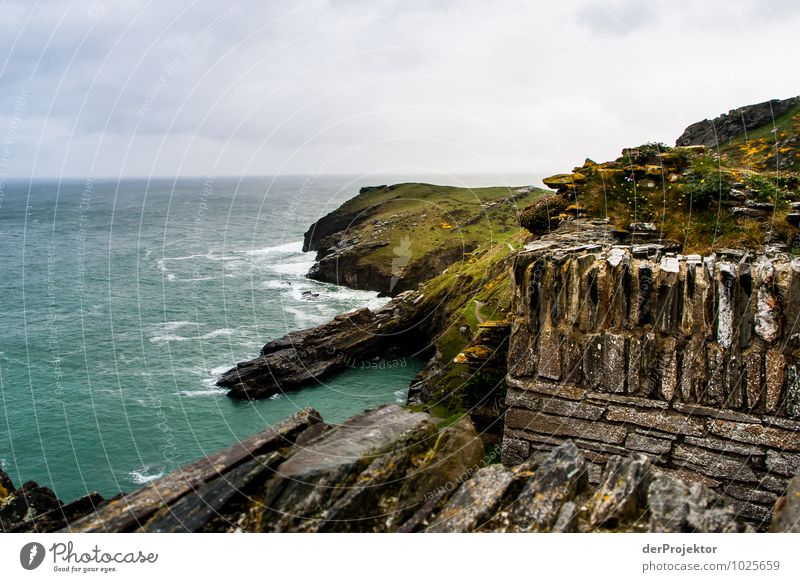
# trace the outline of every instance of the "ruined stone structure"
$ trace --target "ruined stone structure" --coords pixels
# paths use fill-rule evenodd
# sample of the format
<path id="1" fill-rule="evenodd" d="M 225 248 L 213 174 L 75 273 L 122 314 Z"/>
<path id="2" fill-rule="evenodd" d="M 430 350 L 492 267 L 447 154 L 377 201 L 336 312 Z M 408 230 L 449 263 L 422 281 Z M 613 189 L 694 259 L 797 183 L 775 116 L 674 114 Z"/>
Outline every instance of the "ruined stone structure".
<path id="1" fill-rule="evenodd" d="M 514 318 L 509 347 L 508 393 L 503 446 L 503 461 L 510 465 L 545 453 L 572 438 L 590 462 L 590 479 L 596 483 L 609 456 L 642 451 L 660 468 L 701 482 L 727 496 L 744 517 L 763 526 L 788 481 L 800 468 L 800 332 L 800 261 L 774 249 L 758 256 L 729 250 L 709 256 L 680 256 L 653 241 L 619 246 L 603 221 L 575 221 L 532 243 L 518 256 L 514 269 Z"/>

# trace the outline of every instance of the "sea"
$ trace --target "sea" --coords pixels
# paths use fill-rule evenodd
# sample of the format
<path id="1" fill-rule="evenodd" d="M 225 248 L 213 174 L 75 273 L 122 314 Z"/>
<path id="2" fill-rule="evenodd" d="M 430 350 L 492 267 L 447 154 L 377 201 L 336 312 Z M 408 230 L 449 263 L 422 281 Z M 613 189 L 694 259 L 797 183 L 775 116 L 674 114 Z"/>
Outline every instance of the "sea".
<path id="1" fill-rule="evenodd" d="M 285 176 L 280 177 L 5 181 L 0 196 L 0 466 L 18 485 L 31 480 L 48 487 L 67 502 L 94 490 L 106 496 L 129 491 L 259 431 L 310 405 L 335 424 L 369 407 L 392 402 L 404 403 L 409 383 L 424 364 L 417 360 L 394 360 L 366 369 L 351 369 L 303 389 L 256 402 L 231 401 L 215 383 L 220 374 L 238 362 L 256 356 L 263 344 L 290 331 L 321 324 L 338 314 L 361 307 L 379 308 L 386 300 L 372 293 L 309 280 L 305 276 L 315 256 L 302 252 L 302 234 L 316 220 L 356 194 L 362 185 L 391 183 L 403 177 Z"/>

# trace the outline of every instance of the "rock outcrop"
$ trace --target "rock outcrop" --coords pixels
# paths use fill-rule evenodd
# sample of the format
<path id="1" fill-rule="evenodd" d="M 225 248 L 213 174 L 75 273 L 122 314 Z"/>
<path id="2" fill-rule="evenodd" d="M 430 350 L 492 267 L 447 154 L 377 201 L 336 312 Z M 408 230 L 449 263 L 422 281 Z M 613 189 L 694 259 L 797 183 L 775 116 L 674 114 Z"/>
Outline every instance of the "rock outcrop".
<path id="1" fill-rule="evenodd" d="M 702 485 L 686 483 L 655 468 L 647 456 L 611 457 L 600 485 L 592 488 L 588 476 L 589 461 L 571 440 L 559 445 L 538 461 L 532 459 L 513 468 L 491 463 L 476 430 L 465 416 L 451 424 L 393 404 L 363 413 L 338 426 L 327 426 L 313 410 L 305 410 L 273 428 L 156 481 L 124 497 L 99 506 L 92 514 L 70 522 L 64 531 L 77 532 L 463 532 L 688 531 L 723 532 L 751 530 L 730 504 Z"/>
<path id="2" fill-rule="evenodd" d="M 409 291 L 395 298 L 382 308 L 374 311 L 365 308 L 338 316 L 330 322 L 317 327 L 290 333 L 265 345 L 257 358 L 240 363 L 234 368 L 224 373 L 218 381 L 218 385 L 231 389 L 227 396 L 237 399 L 260 399 L 296 389 L 350 367 L 356 367 L 377 357 L 391 357 L 397 355 L 420 355 L 417 350 L 426 343 L 419 342 L 424 324 L 423 319 L 427 314 L 422 307 L 423 295 Z"/>
<path id="3" fill-rule="evenodd" d="M 27 482 L 17 489 L 8 475 L 0 469 L 0 532 L 31 532 L 48 533 L 62 529 L 68 524 L 99 509 L 107 502 L 98 493 L 92 493 L 70 503 L 65 503 L 58 499 L 53 491 L 34 482 Z"/>
<path id="4" fill-rule="evenodd" d="M 398 185 L 362 188 L 358 195 L 313 224 L 305 234 L 303 251 L 316 251 L 316 262 L 307 276 L 313 279 L 359 289 L 376 291 L 383 295 L 393 296 L 408 290 L 416 289 L 419 284 L 430 280 L 450 266 L 457 263 L 479 246 L 516 230 L 517 208 L 529 204 L 543 192 L 532 187 L 462 188 L 424 184 L 396 184 Z"/>
<path id="5" fill-rule="evenodd" d="M 675 144 L 679 146 L 700 145 L 712 148 L 742 135 L 746 132 L 751 132 L 774 122 L 775 120 L 800 104 L 800 97 L 794 97 L 783 100 L 776 99 L 752 105 L 736 108 L 711 120 L 707 119 L 690 125 L 678 139 Z"/>

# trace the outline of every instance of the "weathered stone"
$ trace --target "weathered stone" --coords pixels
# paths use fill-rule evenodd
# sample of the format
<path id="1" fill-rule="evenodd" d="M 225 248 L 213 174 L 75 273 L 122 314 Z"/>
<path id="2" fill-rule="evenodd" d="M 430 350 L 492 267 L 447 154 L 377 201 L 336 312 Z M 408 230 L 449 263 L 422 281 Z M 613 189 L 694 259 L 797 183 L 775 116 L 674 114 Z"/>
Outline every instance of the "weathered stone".
<path id="1" fill-rule="evenodd" d="M 800 473 L 800 454 L 769 450 L 766 454 L 766 467 L 772 472 L 791 477 Z"/>
<path id="2" fill-rule="evenodd" d="M 775 505 L 772 516 L 772 521 L 770 527 L 770 532 L 800 533 L 800 476 L 792 479 L 789 483 L 785 495 L 778 499 Z"/>
<path id="3" fill-rule="evenodd" d="M 533 392 L 546 395 L 550 395 L 573 400 L 581 400 L 586 397 L 587 391 L 570 384 L 563 384 L 535 381 L 523 381 L 509 376 L 507 380 L 509 387 L 515 388 L 520 390 Z"/>
<path id="4" fill-rule="evenodd" d="M 707 488 L 698 484 L 686 484 L 674 478 L 662 474 L 655 476 L 648 489 L 648 505 L 650 513 L 649 531 L 662 533 L 679 532 L 693 532 L 726 533 L 747 531 L 747 527 L 738 516 L 737 512 L 717 495 Z"/>
<path id="5" fill-rule="evenodd" d="M 469 532 L 477 530 L 489 520 L 500 508 L 500 504 L 514 479 L 514 473 L 500 465 L 493 465 L 479 469 L 472 478 L 468 480 L 459 487 L 426 531 L 431 532 Z"/>
<path id="6" fill-rule="evenodd" d="M 724 396 L 725 392 L 724 385 L 725 372 L 724 359 L 724 351 L 722 347 L 712 342 L 707 348 L 706 352 L 707 358 L 708 380 L 706 390 L 700 394 L 698 399 L 705 404 L 714 405 L 721 405 L 724 401 Z"/>
<path id="7" fill-rule="evenodd" d="M 788 366 L 787 374 L 786 395 L 786 413 L 792 418 L 800 418 L 800 370 L 796 364 Z"/>
<path id="8" fill-rule="evenodd" d="M 778 307 L 778 302 L 774 295 L 763 286 L 758 288 L 757 299 L 757 309 L 755 319 L 755 328 L 756 334 L 769 344 L 773 342 L 779 337 L 779 324 L 777 311 Z"/>
<path id="9" fill-rule="evenodd" d="M 640 410 L 615 406 L 610 406 L 605 417 L 609 420 L 629 423 L 648 428 L 653 428 L 667 432 L 697 436 L 702 436 L 705 432 L 704 422 L 691 416 L 666 411 Z"/>
<path id="10" fill-rule="evenodd" d="M 544 434 L 565 436 L 590 439 L 613 444 L 620 444 L 624 442 L 626 434 L 624 428 L 606 423 L 596 421 L 592 422 L 579 419 L 554 416 L 520 409 L 511 409 L 506 414 L 506 426 L 510 428 L 521 428 Z"/>
<path id="11" fill-rule="evenodd" d="M 774 413 L 780 405 L 781 401 L 781 395 L 785 378 L 785 372 L 786 360 L 782 353 L 776 349 L 767 350 L 766 357 L 765 373 L 766 381 L 766 408 L 767 412 Z"/>
<path id="12" fill-rule="evenodd" d="M 669 403 L 660 400 L 650 399 L 634 396 L 625 396 L 621 395 L 596 392 L 586 392 L 585 399 L 590 402 L 604 404 L 614 403 L 635 408 L 646 408 L 665 410 L 669 408 Z"/>
<path id="13" fill-rule="evenodd" d="M 761 353 L 755 351 L 745 356 L 746 384 L 747 406 L 752 409 L 758 406 L 764 384 L 761 377 L 761 370 L 762 358 Z"/>
<path id="14" fill-rule="evenodd" d="M 626 339 L 624 335 L 618 334 L 605 334 L 604 339 L 604 346 L 603 350 L 604 356 L 603 380 L 602 384 L 606 391 L 614 393 L 625 393 L 626 361 Z"/>
<path id="15" fill-rule="evenodd" d="M 716 451 L 736 454 L 748 457 L 759 457 L 765 455 L 765 449 L 757 445 L 749 445 L 725 439 L 716 438 L 711 436 L 706 436 L 701 438 L 689 436 L 685 436 L 683 441 L 688 444 L 702 447 Z"/>
<path id="16" fill-rule="evenodd" d="M 314 531 L 325 527 L 324 512 L 346 493 L 360 473 L 377 458 L 397 450 L 411 449 L 413 445 L 433 436 L 436 427 L 426 414 L 412 413 L 395 405 L 388 405 L 355 417 L 327 432 L 325 437 L 298 451 L 276 468 L 274 477 L 267 482 L 261 501 L 263 509 L 248 525 L 249 531 Z"/>
<path id="17" fill-rule="evenodd" d="M 245 491 L 257 480 L 263 480 L 273 472 L 275 466 L 284 458 L 278 452 L 271 452 L 251 460 L 228 472 L 223 478 L 204 483 L 185 495 L 176 502 L 157 511 L 139 530 L 143 532 L 173 533 L 214 531 L 213 522 L 218 521 L 219 531 L 225 531 L 231 528 L 235 510 L 241 510 L 245 505 Z M 229 506 L 235 503 L 236 497 L 241 499 L 238 507 L 233 508 Z"/>
<path id="18" fill-rule="evenodd" d="M 505 401 L 506 406 L 513 407 L 519 407 L 526 408 L 530 410 L 537 410 L 541 409 L 541 403 L 542 397 L 535 394 L 529 391 L 516 389 L 518 388 L 509 387 L 506 394 Z"/>
<path id="19" fill-rule="evenodd" d="M 485 454 L 483 443 L 468 417 L 464 416 L 457 422 L 441 431 L 425 460 L 403 479 L 402 486 L 398 494 L 397 509 L 390 518 L 390 523 L 399 525 L 412 511 L 420 508 L 426 501 L 438 498 L 446 498 L 457 488 L 481 468 Z"/>
<path id="20" fill-rule="evenodd" d="M 748 486 L 735 483 L 729 483 L 724 486 L 722 491 L 727 495 L 743 501 L 772 506 L 778 498 L 777 494 L 773 492 L 758 488 L 757 486 Z M 760 511 L 769 511 L 765 507 Z"/>
<path id="21" fill-rule="evenodd" d="M 650 460 L 642 454 L 635 453 L 626 459 L 615 455 L 608 461 L 602 481 L 588 503 L 588 519 L 592 528 L 602 525 L 612 525 L 620 521 L 632 520 L 638 518 L 646 506 L 647 492 L 650 481 Z"/>
<path id="22" fill-rule="evenodd" d="M 558 335 L 550 328 L 543 329 L 539 337 L 539 360 L 538 375 L 543 378 L 556 381 L 560 380 L 561 374 L 560 348 Z"/>
<path id="23" fill-rule="evenodd" d="M 699 416 L 749 423 L 760 424 L 761 420 L 759 416 L 731 410 L 712 407 L 696 404 L 691 404 L 675 402 L 671 405 L 674 410 L 693 416 Z"/>
<path id="24" fill-rule="evenodd" d="M 633 432 L 628 435 L 625 444 L 627 449 L 642 451 L 658 455 L 666 454 L 670 452 L 672 445 L 672 440 L 657 438 Z"/>
<path id="25" fill-rule="evenodd" d="M 727 349 L 731 347 L 733 338 L 734 326 L 733 318 L 734 314 L 732 303 L 733 288 L 736 278 L 736 267 L 733 263 L 721 262 L 719 264 L 718 303 L 717 330 L 716 341 L 722 348 Z"/>
<path id="26" fill-rule="evenodd" d="M 742 442 L 754 444 L 759 444 L 780 449 L 794 451 L 800 451 L 800 439 L 792 432 L 760 425 L 720 420 L 714 420 L 709 423 L 709 431 L 716 435 Z"/>
<path id="27" fill-rule="evenodd" d="M 551 529 L 551 533 L 572 533 L 577 531 L 577 527 L 579 514 L 579 507 L 572 501 L 568 501 L 562 505 L 557 518 Z"/>
<path id="28" fill-rule="evenodd" d="M 516 438 L 512 438 L 506 435 L 503 439 L 502 450 L 502 461 L 504 465 L 515 465 L 521 463 L 529 458 L 530 454 L 530 446 L 529 442 L 523 439 Z"/>
<path id="29" fill-rule="evenodd" d="M 574 401 L 564 400 L 553 397 L 549 398 L 545 397 L 540 400 L 539 410 L 546 413 L 560 416 L 592 420 L 597 420 L 601 418 L 605 411 L 604 407 L 593 405 L 583 401 Z"/>
<path id="30" fill-rule="evenodd" d="M 758 478 L 748 465 L 746 457 L 733 457 L 727 454 L 688 445 L 677 443 L 673 449 L 672 454 L 678 464 L 687 464 L 713 477 L 750 482 L 757 482 Z"/>
<path id="31" fill-rule="evenodd" d="M 585 461 L 575 444 L 570 441 L 552 450 L 536 470 L 532 478 L 526 483 L 518 497 L 506 512 L 501 512 L 499 523 L 495 524 L 495 529 L 525 532 L 548 531 L 553 527 L 564 504 L 572 500 L 588 486 L 588 478 Z"/>
<path id="32" fill-rule="evenodd" d="M 603 337 L 599 334 L 587 336 L 587 342 L 583 356 L 582 368 L 583 370 L 585 387 L 591 390 L 596 390 L 602 385 L 605 366 L 603 350 Z"/>
<path id="33" fill-rule="evenodd" d="M 678 381 L 678 367 L 676 349 L 676 340 L 671 337 L 666 337 L 659 344 L 659 362 L 658 366 L 659 378 L 659 392 L 662 399 L 666 401 L 671 401 L 674 397 Z"/>

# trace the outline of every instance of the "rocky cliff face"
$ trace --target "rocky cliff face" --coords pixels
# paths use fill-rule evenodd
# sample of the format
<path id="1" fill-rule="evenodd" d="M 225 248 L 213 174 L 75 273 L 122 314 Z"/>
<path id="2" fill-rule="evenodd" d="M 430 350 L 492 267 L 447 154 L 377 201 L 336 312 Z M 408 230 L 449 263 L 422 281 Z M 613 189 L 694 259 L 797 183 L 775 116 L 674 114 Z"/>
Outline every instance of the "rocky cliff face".
<path id="1" fill-rule="evenodd" d="M 497 463 L 496 450 L 487 450 L 466 416 L 449 423 L 392 405 L 368 411 L 338 426 L 329 426 L 312 410 L 304 410 L 288 420 L 233 447 L 151 483 L 136 492 L 98 508 L 92 514 L 70 523 L 64 531 L 221 532 L 566 532 L 584 531 L 723 532 L 753 531 L 742 519 L 737 508 L 702 484 L 686 482 L 654 465 L 650 457 L 641 453 L 610 457 L 595 486 L 590 483 L 592 461 L 571 441 L 564 441 L 541 458 L 510 467 Z M 787 532 L 798 509 L 798 502 L 789 496 L 779 503 L 775 527 Z"/>
<path id="2" fill-rule="evenodd" d="M 108 501 L 95 492 L 69 503 L 65 503 L 57 498 L 53 491 L 32 481 L 23 484 L 20 488 L 16 488 L 8 476 L 0 469 L 0 532 L 12 533 L 17 532 L 29 532 L 48 533 L 57 531 L 65 527 L 70 523 L 103 507 Z"/>
<path id="3" fill-rule="evenodd" d="M 305 234 L 303 251 L 317 251 L 316 262 L 308 274 L 309 278 L 359 289 L 370 290 L 391 296 L 416 288 L 419 284 L 430 280 L 480 246 L 494 243 L 517 229 L 516 216 L 517 208 L 528 204 L 543 192 L 532 187 L 459 188 L 426 184 L 399 184 L 362 188 L 358 195 L 313 224 Z"/>
<path id="4" fill-rule="evenodd" d="M 518 257 L 514 270 L 514 320 L 509 349 L 508 410 L 505 418 L 504 461 L 511 464 L 544 454 L 571 437 L 590 461 L 590 478 L 597 483 L 610 456 L 639 450 L 665 470 L 692 477 L 727 496 L 740 513 L 764 528 L 776 498 L 784 491 L 788 478 L 800 469 L 800 342 L 793 326 L 800 315 L 800 261 L 778 251 L 768 255 L 724 250 L 705 257 L 667 252 L 659 243 L 620 245 L 603 221 L 575 221 L 529 244 Z"/>
<path id="5" fill-rule="evenodd" d="M 800 97 L 794 97 L 783 100 L 776 99 L 752 105 L 737 108 L 712 120 L 704 120 L 690 125 L 678 139 L 675 144 L 679 146 L 700 145 L 712 148 L 750 132 L 771 124 L 778 118 L 800 105 Z"/>

